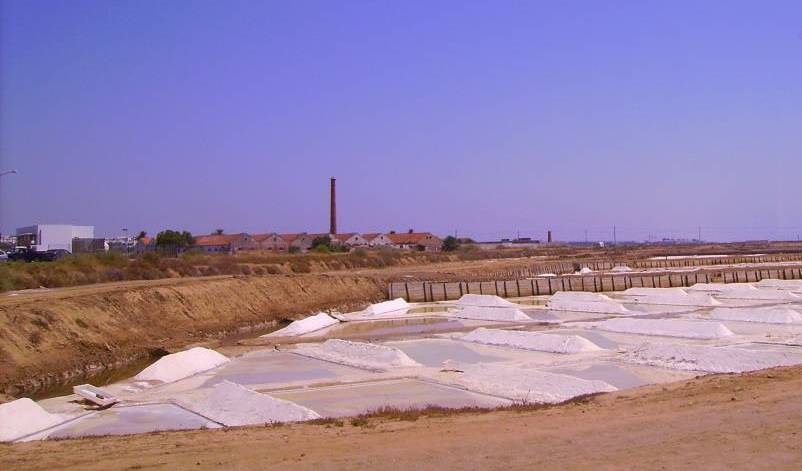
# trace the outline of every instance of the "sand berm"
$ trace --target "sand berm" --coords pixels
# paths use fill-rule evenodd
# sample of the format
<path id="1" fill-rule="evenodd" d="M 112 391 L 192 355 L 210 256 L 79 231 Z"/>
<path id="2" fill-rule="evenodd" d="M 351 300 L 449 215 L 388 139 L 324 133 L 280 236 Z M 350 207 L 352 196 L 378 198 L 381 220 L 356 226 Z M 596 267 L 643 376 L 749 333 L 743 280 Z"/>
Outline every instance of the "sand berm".
<path id="1" fill-rule="evenodd" d="M 327 309 L 359 309 L 367 303 L 385 299 L 386 280 L 376 276 L 310 274 L 306 275 L 233 276 L 112 283 L 24 293 L 0 297 L 0 393 L 16 396 L 61 384 L 69 378 L 120 366 L 158 351 L 179 349 L 244 327 L 261 325 L 282 319 L 298 319 L 317 311 Z"/>

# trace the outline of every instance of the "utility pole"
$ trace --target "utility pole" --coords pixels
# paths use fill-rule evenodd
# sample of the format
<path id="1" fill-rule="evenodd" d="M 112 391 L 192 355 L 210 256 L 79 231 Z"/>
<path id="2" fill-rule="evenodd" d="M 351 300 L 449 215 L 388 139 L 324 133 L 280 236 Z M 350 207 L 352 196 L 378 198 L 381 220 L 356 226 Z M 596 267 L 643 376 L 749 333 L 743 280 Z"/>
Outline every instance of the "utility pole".
<path id="1" fill-rule="evenodd" d="M 17 170 L 8 170 L 6 171 L 0 171 L 0 178 L 7 175 L 14 174 L 18 174 Z M 2 201 L 0 201 L 0 212 L 2 209 Z M 0 226 L 1 228 L 2 219 L 0 216 Z M 1 192 L 0 195 L 1 197 Z"/>
<path id="2" fill-rule="evenodd" d="M 617 238 L 616 231 L 616 227 L 614 224 L 613 229 L 613 245 L 617 245 Z"/>
<path id="3" fill-rule="evenodd" d="M 699 224 L 698 229 L 698 234 L 697 241 L 700 242 L 702 241 L 701 236 L 701 227 Z"/>

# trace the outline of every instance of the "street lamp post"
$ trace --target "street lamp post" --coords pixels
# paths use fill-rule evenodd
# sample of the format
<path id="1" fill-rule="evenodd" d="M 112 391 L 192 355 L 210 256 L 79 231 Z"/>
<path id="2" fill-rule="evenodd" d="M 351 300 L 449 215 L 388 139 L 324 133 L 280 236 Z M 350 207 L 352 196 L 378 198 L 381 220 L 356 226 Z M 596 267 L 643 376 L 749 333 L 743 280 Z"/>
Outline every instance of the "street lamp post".
<path id="1" fill-rule="evenodd" d="M 15 170 L 11 169 L 13 170 L 1 171 L 0 172 L 0 177 L 1 177 L 12 174 L 16 174 L 18 173 L 17 170 Z M 2 209 L 2 205 L 0 201 L 0 212 Z M 0 224 L 2 220 L 2 219 L 0 216 Z M 0 196 L 1 198 L 1 194 L 0 192 Z"/>

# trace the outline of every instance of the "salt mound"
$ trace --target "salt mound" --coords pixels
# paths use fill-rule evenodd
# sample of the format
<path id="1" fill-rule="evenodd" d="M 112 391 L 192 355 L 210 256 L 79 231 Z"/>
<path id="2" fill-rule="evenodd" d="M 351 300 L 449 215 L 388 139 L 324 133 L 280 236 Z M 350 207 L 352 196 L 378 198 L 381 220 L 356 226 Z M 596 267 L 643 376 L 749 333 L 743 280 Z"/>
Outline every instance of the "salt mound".
<path id="1" fill-rule="evenodd" d="M 458 300 L 457 305 L 459 307 L 514 307 L 518 305 L 494 295 L 465 294 Z"/>
<path id="2" fill-rule="evenodd" d="M 789 308 L 770 308 L 716 308 L 711 313 L 711 319 L 775 324 L 791 324 L 802 323 L 802 315 L 798 312 Z"/>
<path id="3" fill-rule="evenodd" d="M 593 270 L 588 267 L 582 267 L 578 272 L 578 274 L 583 275 L 589 274 L 593 273 Z"/>
<path id="4" fill-rule="evenodd" d="M 68 419 L 64 416 L 49 413 L 35 402 L 27 398 L 22 398 L 6 403 L 0 404 L 0 442 L 12 441 L 59 424 Z"/>
<path id="5" fill-rule="evenodd" d="M 459 369 L 464 372 L 458 382 L 468 389 L 487 394 L 500 396 L 527 403 L 555 403 L 562 402 L 577 396 L 594 393 L 615 391 L 616 388 L 603 381 L 581 379 L 576 377 L 493 363 L 477 363 L 479 364 L 460 365 Z"/>
<path id="6" fill-rule="evenodd" d="M 745 283 L 724 284 L 700 283 L 687 288 L 691 292 L 706 292 L 713 293 L 720 298 L 731 299 L 764 300 L 775 300 L 792 301 L 801 299 L 799 296 L 786 290 L 766 289 L 759 289 L 753 285 Z"/>
<path id="7" fill-rule="evenodd" d="M 372 304 L 362 311 L 361 314 L 365 316 L 374 316 L 393 312 L 402 310 L 409 309 L 410 305 L 402 298 L 397 298 L 392 300 L 374 304 Z"/>
<path id="8" fill-rule="evenodd" d="M 574 335 L 547 334 L 523 331 L 512 331 L 497 329 L 479 328 L 463 336 L 460 340 L 481 344 L 503 346 L 521 349 L 566 354 L 571 354 L 583 352 L 603 350 L 597 345 L 582 337 Z"/>
<path id="9" fill-rule="evenodd" d="M 501 307 L 491 308 L 470 306 L 454 312 L 449 312 L 450 316 L 459 318 L 492 321 L 531 321 L 532 319 L 520 310 L 515 308 L 505 307 Z"/>
<path id="10" fill-rule="evenodd" d="M 303 335 L 312 332 L 317 331 L 338 323 L 340 321 L 323 312 L 291 323 L 284 328 L 262 336 L 263 337 L 287 337 Z"/>
<path id="11" fill-rule="evenodd" d="M 399 349 L 382 345 L 336 339 L 331 339 L 321 344 L 311 345 L 299 345 L 294 352 L 314 358 L 364 369 L 383 370 L 388 368 L 411 367 L 422 366 Z"/>
<path id="12" fill-rule="evenodd" d="M 612 272 L 631 272 L 632 270 L 630 267 L 625 265 L 620 265 L 622 266 L 616 266 L 611 269 Z"/>
<path id="13" fill-rule="evenodd" d="M 741 348 L 727 347 L 697 346 L 674 344 L 654 344 L 646 343 L 635 348 L 626 354 L 624 358 L 630 362 L 666 368 L 693 371 L 701 371 L 713 373 L 738 373 L 775 367 L 802 364 L 802 355 L 792 352 L 782 352 L 763 350 L 750 350 Z"/>
<path id="14" fill-rule="evenodd" d="M 209 389 L 181 401 L 185 407 L 209 419 L 227 426 L 238 426 L 280 422 L 294 422 L 321 418 L 316 412 L 293 402 L 280 399 L 248 389 L 241 385 L 225 380 Z"/>
<path id="15" fill-rule="evenodd" d="M 613 318 L 594 324 L 597 329 L 613 332 L 647 335 L 677 337 L 695 339 L 716 339 L 735 335 L 721 323 L 715 322 L 686 320 L 676 319 L 650 319 L 628 318 Z"/>
<path id="16" fill-rule="evenodd" d="M 761 288 L 767 288 L 784 290 L 797 291 L 802 291 L 802 280 L 791 280 L 769 279 L 764 279 L 759 281 L 756 285 Z"/>
<path id="17" fill-rule="evenodd" d="M 134 379 L 141 381 L 161 381 L 165 383 L 173 382 L 216 367 L 231 361 L 228 358 L 213 350 L 201 347 L 196 347 L 188 350 L 164 356 L 154 363 L 140 372 Z"/>
<path id="18" fill-rule="evenodd" d="M 621 294 L 628 297 L 632 302 L 650 304 L 672 305 L 685 306 L 714 306 L 723 304 L 708 294 L 701 292 L 688 293 L 681 288 L 650 288 L 640 287 L 638 288 L 630 288 L 622 292 Z"/>
<path id="19" fill-rule="evenodd" d="M 683 296 L 687 296 L 687 292 L 681 288 L 677 287 L 671 288 L 661 288 L 639 287 L 632 287 L 621 292 L 622 295 L 631 296 L 643 296 L 664 295 Z"/>
<path id="20" fill-rule="evenodd" d="M 560 291 L 551 296 L 546 306 L 548 309 L 595 313 L 602 313 L 623 314 L 631 312 L 620 303 L 602 294 L 588 292 Z"/>

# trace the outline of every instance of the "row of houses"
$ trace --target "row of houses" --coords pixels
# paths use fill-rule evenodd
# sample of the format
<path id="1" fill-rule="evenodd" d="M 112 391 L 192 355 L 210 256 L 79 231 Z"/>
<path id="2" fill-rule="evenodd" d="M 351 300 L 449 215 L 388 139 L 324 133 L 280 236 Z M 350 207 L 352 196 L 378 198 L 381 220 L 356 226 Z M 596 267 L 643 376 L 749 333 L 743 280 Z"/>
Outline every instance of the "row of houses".
<path id="1" fill-rule="evenodd" d="M 294 248 L 299 251 L 307 251 L 313 248 L 314 240 L 323 237 L 329 237 L 332 245 L 342 246 L 350 248 L 388 247 L 402 249 L 418 249 L 428 251 L 441 251 L 442 240 L 429 232 L 409 232 L 404 233 L 348 233 L 328 234 L 302 233 L 280 234 L 276 233 L 256 234 L 241 233 L 237 234 L 216 234 L 196 236 L 194 248 L 207 253 L 228 253 L 246 250 L 260 250 L 276 252 L 289 252 Z"/>

